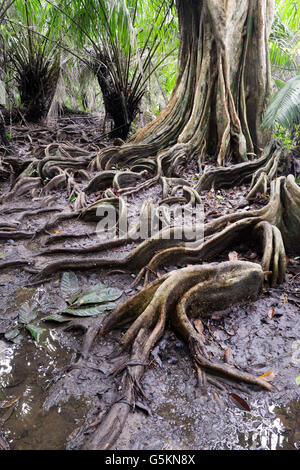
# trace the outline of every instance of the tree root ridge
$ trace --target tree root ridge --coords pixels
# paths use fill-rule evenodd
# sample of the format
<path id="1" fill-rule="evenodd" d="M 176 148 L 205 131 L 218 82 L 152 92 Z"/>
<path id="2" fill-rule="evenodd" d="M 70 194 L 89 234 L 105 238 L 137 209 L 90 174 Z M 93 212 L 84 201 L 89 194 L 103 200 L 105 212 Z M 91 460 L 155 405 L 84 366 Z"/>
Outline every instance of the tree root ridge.
<path id="1" fill-rule="evenodd" d="M 194 328 L 189 318 L 201 315 L 207 316 L 214 311 L 230 305 L 234 302 L 239 302 L 252 299 L 258 296 L 263 286 L 264 274 L 260 265 L 248 262 L 232 261 L 228 262 L 192 266 L 174 271 L 153 282 L 139 292 L 104 318 L 100 331 L 100 337 L 113 329 L 125 324 L 132 323 L 121 340 L 123 348 L 130 351 L 129 365 L 123 375 L 121 397 L 110 409 L 101 421 L 91 440 L 86 444 L 85 449 L 107 449 L 111 448 L 121 432 L 131 408 L 134 409 L 136 396 L 144 397 L 141 381 L 151 351 L 162 336 L 168 323 L 182 336 L 189 346 L 193 358 L 199 366 L 229 377 L 234 380 L 247 382 L 262 387 L 267 390 L 272 390 L 272 386 L 266 381 L 230 365 L 219 363 L 208 357 L 201 336 Z"/>
<path id="2" fill-rule="evenodd" d="M 143 241 L 128 255 L 122 259 L 114 259 L 94 257 L 86 258 L 66 258 L 50 263 L 39 273 L 38 278 L 42 278 L 63 269 L 83 269 L 106 268 L 133 270 L 142 270 L 138 277 L 138 281 L 147 272 L 147 278 L 161 266 L 171 264 L 175 258 L 177 263 L 198 263 L 216 256 L 232 246 L 243 234 L 248 238 L 261 232 L 254 229 L 258 224 L 266 222 L 258 227 L 264 228 L 267 242 L 263 242 L 262 247 L 265 271 L 273 270 L 272 285 L 283 282 L 285 277 L 285 253 L 294 253 L 299 254 L 300 206 L 300 190 L 291 174 L 288 178 L 282 177 L 271 182 L 271 193 L 269 203 L 263 208 L 258 210 L 239 212 L 220 217 L 204 226 L 204 241 L 195 245 L 186 243 L 189 239 L 189 229 L 185 231 L 183 239 L 179 240 L 173 237 L 179 227 L 167 227 L 154 236 Z M 65 253 L 83 254 L 104 249 L 106 247 L 119 246 L 131 241 L 131 237 L 96 245 L 87 249 L 77 250 L 63 249 L 58 251 Z M 56 219 L 73 217 L 75 213 L 59 214 Z M 272 226 L 272 244 L 270 232 L 266 224 Z M 273 248 L 269 255 L 263 253 L 272 246 Z"/>

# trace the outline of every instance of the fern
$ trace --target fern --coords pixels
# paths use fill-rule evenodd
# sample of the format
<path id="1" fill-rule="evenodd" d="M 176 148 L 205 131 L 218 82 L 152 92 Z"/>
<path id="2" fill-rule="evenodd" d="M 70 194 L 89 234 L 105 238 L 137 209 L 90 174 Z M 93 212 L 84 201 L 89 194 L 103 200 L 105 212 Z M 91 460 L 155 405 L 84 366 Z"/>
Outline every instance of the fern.
<path id="1" fill-rule="evenodd" d="M 270 102 L 265 114 L 262 124 L 262 128 L 270 128 L 276 123 L 287 129 L 291 129 L 295 125 L 300 124 L 300 75 L 299 75 L 287 81 L 285 85 L 275 93 Z"/>

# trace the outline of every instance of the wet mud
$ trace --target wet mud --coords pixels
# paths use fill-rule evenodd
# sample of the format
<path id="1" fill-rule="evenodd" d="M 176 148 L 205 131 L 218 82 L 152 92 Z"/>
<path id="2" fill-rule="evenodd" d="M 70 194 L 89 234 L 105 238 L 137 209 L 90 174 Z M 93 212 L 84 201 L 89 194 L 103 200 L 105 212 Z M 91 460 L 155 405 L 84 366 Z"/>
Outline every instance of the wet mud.
<path id="1" fill-rule="evenodd" d="M 138 402 L 130 414 L 126 426 L 115 445 L 116 449 L 136 450 L 140 449 L 159 450 L 189 449 L 194 450 L 240 449 L 295 450 L 300 449 L 300 388 L 295 382 L 300 373 L 300 263 L 298 259 L 289 259 L 286 283 L 277 289 L 266 288 L 257 301 L 238 305 L 224 311 L 215 312 L 210 318 L 203 319 L 205 344 L 212 358 L 224 360 L 231 358 L 235 366 L 272 380 L 274 392 L 262 391 L 254 386 L 234 382 L 216 376 L 216 385 L 198 386 L 196 374 L 187 348 L 182 339 L 168 329 L 152 353 L 142 383 L 147 398 L 142 403 Z M 30 263 L 26 268 L 12 266 L 0 270 L 0 449 L 79 449 L 92 434 L 111 404 L 119 399 L 120 375 L 115 374 L 119 359 L 112 357 L 125 330 L 117 330 L 94 342 L 89 358 L 82 368 L 67 368 L 79 357 L 83 336 L 81 329 L 66 330 L 65 325 L 43 320 L 49 315 L 61 311 L 65 305 L 60 292 L 61 273 L 57 273 L 47 282 L 31 286 L 32 276 Z M 68 248 L 87 247 L 100 241 L 96 235 L 78 238 L 72 236 L 95 231 L 95 225 L 72 220 L 63 222 L 38 238 L 0 240 L 1 261 L 18 259 L 35 260 L 39 269 L 49 262 L 49 256 L 34 257 L 42 249 L 49 236 L 58 236 L 62 233 L 70 233 L 70 238 L 57 242 L 51 246 Z M 247 185 L 230 190 L 206 191 L 201 195 L 205 212 L 205 222 L 224 214 L 239 210 L 247 210 Z M 131 286 L 137 273 L 118 273 L 95 270 L 75 272 L 83 289 L 91 287 L 101 281 L 110 287 L 116 287 L 124 293 L 116 302 L 123 302 L 143 286 Z M 5 335 L 17 326 L 20 309 L 25 303 L 36 306 L 38 314 L 35 323 L 46 330 L 42 345 L 38 344 L 24 327 L 21 332 L 21 339 L 16 342 L 8 341 Z M 130 200 L 130 220 L 134 225 L 144 199 L 158 200 L 161 196 L 158 186 L 153 186 Z M 35 231 L 49 220 L 49 213 L 27 216 L 22 222 L 22 230 Z M 234 246 L 238 258 L 256 262 L 260 261 L 256 245 Z M 39 206 L 39 201 L 24 195 L 17 200 L 6 203 L 6 208 L 26 207 L 32 209 Z M 53 192 L 53 201 L 58 213 L 68 206 L 67 193 L 62 190 Z M 135 245 L 131 245 L 101 252 L 101 256 L 118 258 L 127 255 Z M 1 213 L 1 221 L 17 220 L 18 210 L 9 214 Z M 193 181 L 198 178 L 192 165 L 185 176 Z M 264 198 L 257 198 L 251 206 L 258 208 L 265 204 Z M 0 183 L 1 194 L 7 191 L 7 182 Z M 225 252 L 217 261 L 228 259 L 229 253 Z M 59 254 L 51 255 L 51 261 L 61 258 Z M 160 270 L 160 275 L 175 267 Z M 24 159 L 30 149 L 24 149 Z"/>

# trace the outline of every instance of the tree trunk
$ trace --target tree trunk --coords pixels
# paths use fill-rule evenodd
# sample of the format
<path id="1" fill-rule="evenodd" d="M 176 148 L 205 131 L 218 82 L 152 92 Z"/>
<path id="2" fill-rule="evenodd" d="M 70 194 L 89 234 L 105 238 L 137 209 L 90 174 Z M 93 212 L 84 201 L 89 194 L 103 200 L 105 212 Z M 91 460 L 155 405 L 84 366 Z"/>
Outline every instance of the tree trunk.
<path id="1" fill-rule="evenodd" d="M 152 131 L 159 125 L 168 134 L 167 125 L 163 124 L 166 116 L 171 115 L 176 108 L 179 114 L 176 125 L 173 118 L 167 118 L 167 122 L 172 122 L 173 142 L 189 144 L 191 153 L 207 151 L 210 155 L 217 155 L 218 164 L 222 164 L 231 157 L 237 162 L 247 159 L 247 153 L 251 153 L 266 144 L 266 136 L 259 130 L 266 102 L 270 95 L 271 84 L 270 67 L 268 51 L 268 38 L 273 18 L 273 1 L 265 0 L 252 0 L 240 2 L 239 0 L 220 1 L 178 0 L 178 11 L 181 41 L 178 78 L 169 106 L 158 119 L 136 137 L 135 142 L 148 140 L 151 135 L 157 138 L 157 133 Z"/>
<path id="2" fill-rule="evenodd" d="M 116 83 L 112 77 L 110 70 L 110 63 L 111 59 L 102 52 L 97 58 L 94 66 L 94 70 L 102 93 L 106 116 L 112 119 L 114 127 L 110 133 L 111 137 L 120 138 L 124 140 L 127 138 L 133 121 L 137 114 L 140 100 L 133 103 L 130 99 L 130 88 L 123 89 L 121 83 Z"/>
<path id="3" fill-rule="evenodd" d="M 159 152 L 162 168 L 167 168 L 166 173 L 178 174 L 182 165 L 192 156 L 197 156 L 201 160 L 207 154 L 214 156 L 220 166 L 229 161 L 238 162 L 247 161 L 249 154 L 258 153 L 270 137 L 269 133 L 263 133 L 260 128 L 265 105 L 270 95 L 271 85 L 270 64 L 268 50 L 268 39 L 273 18 L 274 0 L 250 0 L 241 2 L 237 0 L 177 0 L 180 34 L 180 45 L 177 80 L 168 105 L 156 119 L 143 129 L 125 146 L 120 149 L 108 150 L 102 152 L 95 162 L 96 169 L 110 168 L 111 158 L 115 152 L 114 161 L 136 162 L 139 158 L 152 157 Z"/>

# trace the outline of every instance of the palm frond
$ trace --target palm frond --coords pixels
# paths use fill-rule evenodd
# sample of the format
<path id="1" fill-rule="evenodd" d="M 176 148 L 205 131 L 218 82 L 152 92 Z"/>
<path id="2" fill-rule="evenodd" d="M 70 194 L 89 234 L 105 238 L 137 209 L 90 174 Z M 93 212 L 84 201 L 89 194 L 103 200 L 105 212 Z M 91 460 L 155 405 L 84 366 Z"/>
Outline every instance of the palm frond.
<path id="1" fill-rule="evenodd" d="M 266 111 L 262 125 L 263 128 L 270 128 L 276 123 L 287 129 L 291 128 L 296 124 L 300 124 L 300 75 L 298 75 L 291 79 L 278 91 L 275 94 L 272 98 L 270 103 Z"/>

